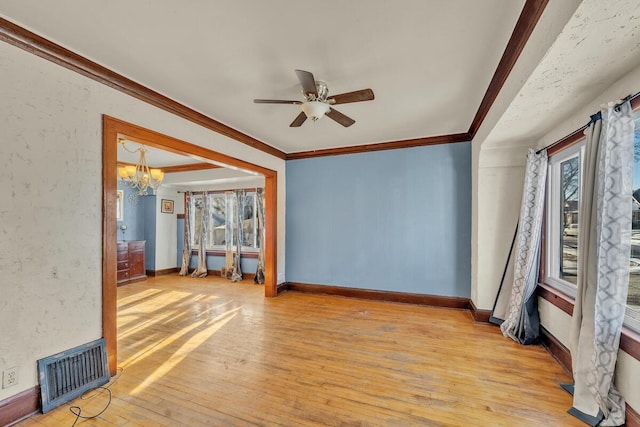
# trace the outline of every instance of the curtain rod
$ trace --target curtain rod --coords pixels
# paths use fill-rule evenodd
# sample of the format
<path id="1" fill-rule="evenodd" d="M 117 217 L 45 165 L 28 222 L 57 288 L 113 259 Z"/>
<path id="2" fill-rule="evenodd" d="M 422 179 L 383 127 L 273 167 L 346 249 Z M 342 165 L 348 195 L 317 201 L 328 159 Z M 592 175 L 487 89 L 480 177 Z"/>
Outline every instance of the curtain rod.
<path id="1" fill-rule="evenodd" d="M 590 118 L 589 122 L 580 128 L 568 135 L 570 136 L 583 131 L 589 126 L 596 121 L 601 119 L 601 111 L 596 112 L 598 113 L 593 114 Z M 621 105 L 628 101 L 632 101 L 640 96 L 640 91 L 624 98 L 613 107 L 618 110 Z M 568 137 L 564 137 L 536 151 L 536 154 L 540 154 L 543 150 L 548 149 L 555 146 L 564 141 Z"/>
<path id="2" fill-rule="evenodd" d="M 198 194 L 203 193 L 206 191 L 210 193 L 223 193 L 227 191 L 235 191 L 236 189 L 232 190 L 202 190 L 190 191 L 192 194 Z M 254 187 L 250 188 L 241 188 L 241 190 L 253 191 L 257 191 L 258 187 Z M 179 190 L 176 192 L 180 194 L 185 193 L 189 192 L 189 191 L 185 191 Z"/>

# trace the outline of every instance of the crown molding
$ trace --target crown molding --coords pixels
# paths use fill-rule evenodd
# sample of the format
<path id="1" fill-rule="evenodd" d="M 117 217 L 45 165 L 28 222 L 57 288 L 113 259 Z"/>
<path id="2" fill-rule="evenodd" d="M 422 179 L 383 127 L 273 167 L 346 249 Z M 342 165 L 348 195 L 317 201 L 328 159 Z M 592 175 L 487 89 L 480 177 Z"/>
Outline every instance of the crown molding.
<path id="1" fill-rule="evenodd" d="M 181 165 L 154 166 L 150 166 L 151 169 L 161 169 L 165 173 L 174 173 L 194 171 L 213 169 L 220 168 L 222 167 L 211 163 L 201 162 L 202 163 L 197 163 Z M 118 166 L 135 166 L 137 164 L 118 160 L 117 163 Z"/>
<path id="2" fill-rule="evenodd" d="M 536 26 L 549 0 L 526 0 L 520 15 L 494 74 L 470 126 L 468 132 L 462 133 L 420 138 L 410 140 L 392 141 L 377 144 L 373 144 L 289 153 L 286 156 L 286 160 L 294 160 L 307 158 L 348 154 L 431 145 L 471 141 L 486 117 Z"/>
<path id="3" fill-rule="evenodd" d="M 0 17 L 0 40 L 6 42 L 106 85 L 213 131 L 281 159 L 288 160 L 349 154 L 441 144 L 463 142 L 472 140 L 489 112 L 547 5 L 548 0 L 526 0 L 518 20 L 490 83 L 467 133 L 462 133 L 344 147 L 287 153 L 217 121 L 144 86 L 7 20 Z"/>
<path id="4" fill-rule="evenodd" d="M 495 72 L 468 131 L 472 138 L 475 136 L 491 108 L 531 35 L 539 20 L 549 0 L 527 0 L 524 5 L 518 20 Z"/>
<path id="5" fill-rule="evenodd" d="M 0 40 L 15 46 L 96 81 L 182 118 L 259 150 L 284 160 L 285 153 L 267 144 L 219 122 L 180 103 L 119 74 L 109 69 L 36 34 L 5 19 L 0 17 Z"/>
<path id="6" fill-rule="evenodd" d="M 167 166 L 159 166 L 158 168 L 162 169 L 166 173 L 174 173 L 194 171 L 213 169 L 220 168 L 222 167 L 211 163 L 201 162 L 202 163 L 187 164 L 183 165 Z"/>
<path id="7" fill-rule="evenodd" d="M 467 142 L 471 140 L 469 133 L 461 133 L 459 134 L 452 134 L 403 140 L 353 146 L 341 147 L 290 153 L 286 155 L 286 160 L 296 160 L 308 158 L 350 154 L 377 151 L 407 148 L 423 146 L 445 144 L 463 142 Z"/>

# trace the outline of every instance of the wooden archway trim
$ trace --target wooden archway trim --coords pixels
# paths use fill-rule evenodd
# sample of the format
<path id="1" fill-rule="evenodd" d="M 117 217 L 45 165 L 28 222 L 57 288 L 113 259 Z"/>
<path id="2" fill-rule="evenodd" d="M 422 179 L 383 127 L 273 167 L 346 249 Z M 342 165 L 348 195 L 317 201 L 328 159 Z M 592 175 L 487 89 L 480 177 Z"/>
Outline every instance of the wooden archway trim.
<path id="1" fill-rule="evenodd" d="M 195 158 L 206 162 L 210 161 L 261 174 L 265 177 L 265 230 L 266 234 L 265 257 L 265 297 L 273 297 L 277 296 L 277 172 L 273 170 L 195 145 L 103 114 L 103 166 L 102 170 L 103 192 L 103 217 L 102 296 L 103 300 L 102 309 L 103 333 L 106 342 L 111 375 L 115 375 L 117 368 L 117 290 L 116 279 L 117 251 L 116 247 L 117 237 L 116 208 L 117 172 L 117 138 L 122 137 L 152 147 Z"/>

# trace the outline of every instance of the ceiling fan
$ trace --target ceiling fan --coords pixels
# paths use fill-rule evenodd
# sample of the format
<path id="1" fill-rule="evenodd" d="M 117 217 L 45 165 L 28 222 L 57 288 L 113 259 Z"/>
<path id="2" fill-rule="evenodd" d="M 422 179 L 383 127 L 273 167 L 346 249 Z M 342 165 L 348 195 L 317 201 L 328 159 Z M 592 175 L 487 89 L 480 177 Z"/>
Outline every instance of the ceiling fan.
<path id="1" fill-rule="evenodd" d="M 294 120 L 289 127 L 299 127 L 309 118 L 314 121 L 318 120 L 325 115 L 347 128 L 356 122 L 354 120 L 331 107 L 333 105 L 373 100 L 375 95 L 371 89 L 365 89 L 332 96 L 328 96 L 328 88 L 325 82 L 315 80 L 312 73 L 304 70 L 295 70 L 297 76 L 300 82 L 305 101 L 281 100 L 259 99 L 254 99 L 254 103 L 273 104 L 293 104 L 300 105 L 302 111 Z"/>

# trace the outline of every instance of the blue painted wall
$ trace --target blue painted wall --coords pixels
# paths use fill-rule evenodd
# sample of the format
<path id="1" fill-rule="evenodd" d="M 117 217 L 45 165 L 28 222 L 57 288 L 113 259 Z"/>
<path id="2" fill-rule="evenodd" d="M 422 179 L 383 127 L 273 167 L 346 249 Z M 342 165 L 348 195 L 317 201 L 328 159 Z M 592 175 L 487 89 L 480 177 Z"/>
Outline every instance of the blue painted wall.
<path id="1" fill-rule="evenodd" d="M 177 266 L 181 268 L 182 260 L 182 254 L 184 246 L 184 238 L 183 234 L 184 226 L 184 219 L 177 219 Z M 224 266 L 225 260 L 225 256 L 219 256 L 207 255 L 207 268 L 210 270 L 219 270 Z M 241 258 L 241 268 L 244 273 L 255 273 L 257 268 L 257 258 Z M 197 255 L 191 255 L 190 268 L 197 268 L 198 259 Z"/>
<path id="2" fill-rule="evenodd" d="M 136 203 L 132 203 L 130 199 L 131 195 L 136 193 L 138 191 L 132 189 L 127 185 L 118 180 L 118 190 L 124 190 L 124 204 L 123 221 L 117 221 L 118 232 L 117 235 L 117 240 L 145 240 L 144 235 L 144 225 L 142 201 L 145 197 L 138 197 Z M 123 234 L 119 227 L 124 224 L 128 227 Z"/>
<path id="3" fill-rule="evenodd" d="M 145 240 L 145 261 L 147 270 L 155 270 L 156 221 L 156 196 L 149 193 L 144 196 L 138 196 L 135 203 L 131 201 L 130 197 L 138 191 L 131 188 L 118 179 L 118 190 L 124 190 L 124 204 L 123 221 L 117 221 L 118 232 L 117 235 L 117 240 Z M 123 232 L 119 229 L 122 224 L 126 225 L 127 229 Z"/>
<path id="4" fill-rule="evenodd" d="M 286 280 L 292 282 L 437 295 L 470 297 L 471 215 L 471 143 L 459 143 L 433 146 L 286 161 Z"/>

